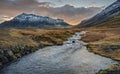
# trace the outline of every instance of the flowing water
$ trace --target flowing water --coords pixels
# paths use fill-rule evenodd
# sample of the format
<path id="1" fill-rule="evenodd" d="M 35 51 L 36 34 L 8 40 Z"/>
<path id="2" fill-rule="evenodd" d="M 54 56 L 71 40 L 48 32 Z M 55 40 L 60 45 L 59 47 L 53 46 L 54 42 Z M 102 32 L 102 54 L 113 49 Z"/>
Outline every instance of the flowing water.
<path id="1" fill-rule="evenodd" d="M 7 67 L 1 70 L 0 73 L 1 74 L 94 74 L 100 70 L 100 69 L 104 69 L 112 65 L 112 64 L 116 64 L 118 62 L 111 60 L 111 59 L 100 56 L 87 51 L 86 45 L 87 44 L 83 42 L 78 40 L 82 37 L 80 35 L 85 33 L 84 30 L 83 32 L 77 33 L 68 39 L 68 41 L 65 41 L 63 45 L 59 46 L 54 46 L 46 47 L 26 56 L 23 57 L 17 61 L 13 63 Z"/>

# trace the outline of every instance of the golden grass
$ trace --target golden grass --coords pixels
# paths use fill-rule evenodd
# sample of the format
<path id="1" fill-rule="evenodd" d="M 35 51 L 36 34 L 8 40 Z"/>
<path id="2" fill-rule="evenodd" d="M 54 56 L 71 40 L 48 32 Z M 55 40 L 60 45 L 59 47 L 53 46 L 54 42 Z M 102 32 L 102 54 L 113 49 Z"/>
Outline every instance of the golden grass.
<path id="1" fill-rule="evenodd" d="M 113 29 L 89 29 L 89 32 L 84 35 L 83 34 L 82 40 L 89 43 L 88 46 L 90 51 L 91 51 L 98 54 L 108 57 L 112 58 L 112 59 L 120 61 L 120 49 L 119 51 L 120 47 L 120 33 L 119 35 L 120 28 L 115 28 Z"/>
<path id="2" fill-rule="evenodd" d="M 0 30 L 0 47 L 2 48 L 6 48 L 14 46 L 14 47 L 19 45 L 22 46 L 23 45 L 24 46 L 28 45 L 33 46 L 37 46 L 37 44 L 32 40 L 26 36 L 22 35 L 19 30 L 11 29 L 8 29 L 4 30 Z"/>
<path id="3" fill-rule="evenodd" d="M 70 36 L 74 34 L 74 33 L 79 31 L 79 32 L 83 29 L 0 29 L 0 70 L 5 65 L 10 62 L 27 54 L 35 51 L 38 49 L 46 46 L 59 45 L 63 44 L 63 41 L 67 40 Z"/>
<path id="4" fill-rule="evenodd" d="M 112 29 L 108 28 L 103 28 L 99 29 L 101 28 L 98 28 L 94 29 L 96 28 L 93 28 L 89 29 L 89 33 L 88 31 L 84 36 L 83 34 L 82 40 L 86 42 L 88 42 L 88 50 L 95 53 L 96 54 L 98 54 L 106 57 L 111 58 L 114 60 L 118 60 L 116 61 L 120 62 L 120 31 L 119 33 L 120 29 L 120 28 L 110 28 Z M 113 72 L 115 73 L 120 70 L 120 65 L 118 64 L 114 65 L 112 65 L 112 66 L 105 70 L 101 70 L 97 73 L 100 74 L 107 74 L 112 71 Z"/>
<path id="5" fill-rule="evenodd" d="M 77 31 L 80 31 L 80 29 L 0 29 L 0 48 L 6 48 L 20 46 L 34 46 L 32 47 L 37 46 L 41 45 L 40 44 L 44 46 L 54 45 L 57 44 L 55 45 L 59 44 L 58 45 L 63 43 L 63 41 L 64 41 L 73 34 Z"/>

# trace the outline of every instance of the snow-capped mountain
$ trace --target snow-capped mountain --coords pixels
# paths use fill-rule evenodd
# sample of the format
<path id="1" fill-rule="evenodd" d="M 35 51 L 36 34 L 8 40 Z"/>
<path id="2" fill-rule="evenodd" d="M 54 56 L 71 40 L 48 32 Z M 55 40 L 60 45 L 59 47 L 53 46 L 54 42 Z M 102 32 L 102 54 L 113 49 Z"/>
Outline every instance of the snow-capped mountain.
<path id="1" fill-rule="evenodd" d="M 29 14 L 23 13 L 19 15 L 12 19 L 12 20 L 4 22 L 0 25 L 1 28 L 63 28 L 70 27 L 70 25 L 66 23 L 61 19 L 53 19 L 49 17 L 45 16 L 40 16 L 32 14 Z"/>
<path id="2" fill-rule="evenodd" d="M 93 17 L 86 20 L 84 20 L 78 25 L 81 27 L 90 27 L 95 26 L 107 21 L 109 19 L 114 17 L 115 16 L 119 15 L 120 13 L 120 0 L 118 0 L 106 8 L 104 10 Z"/>

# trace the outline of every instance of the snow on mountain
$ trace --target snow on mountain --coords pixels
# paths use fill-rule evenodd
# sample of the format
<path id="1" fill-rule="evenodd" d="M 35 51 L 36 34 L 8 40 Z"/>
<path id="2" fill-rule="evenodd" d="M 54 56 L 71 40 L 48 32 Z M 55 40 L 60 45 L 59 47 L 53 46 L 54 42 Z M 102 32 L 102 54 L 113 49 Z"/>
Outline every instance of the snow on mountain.
<path id="1" fill-rule="evenodd" d="M 70 27 L 70 25 L 65 22 L 63 21 L 65 20 L 59 19 L 53 19 L 49 17 L 45 16 L 40 16 L 32 14 L 29 14 L 23 13 L 19 15 L 12 19 L 12 20 L 4 22 L 0 25 L 0 28 L 12 28 L 10 27 L 15 28 L 26 28 L 30 27 L 41 28 L 63 28 Z"/>
<path id="2" fill-rule="evenodd" d="M 25 13 L 21 14 L 14 18 L 14 20 L 18 20 L 22 22 L 23 21 L 28 21 L 33 22 L 37 21 L 44 22 L 45 21 L 51 23 L 60 23 L 65 22 L 63 20 L 59 19 L 53 19 L 46 16 L 39 16 L 32 14 L 28 14 Z"/>
<path id="3" fill-rule="evenodd" d="M 104 14 L 105 15 L 106 14 L 106 15 L 112 14 L 114 16 L 114 13 L 116 15 L 120 13 L 120 1 L 114 2 L 112 5 L 109 6 L 99 14 Z M 115 11 L 115 12 L 114 12 Z M 113 14 L 112 13 L 113 13 Z"/>
<path id="4" fill-rule="evenodd" d="M 102 11 L 102 12 L 99 13 L 93 17 L 86 20 L 84 20 L 78 25 L 81 27 L 91 27 L 99 24 L 103 22 L 104 22 L 110 18 L 111 18 L 120 14 L 120 0 L 117 0 L 117 1 L 113 3 Z"/>

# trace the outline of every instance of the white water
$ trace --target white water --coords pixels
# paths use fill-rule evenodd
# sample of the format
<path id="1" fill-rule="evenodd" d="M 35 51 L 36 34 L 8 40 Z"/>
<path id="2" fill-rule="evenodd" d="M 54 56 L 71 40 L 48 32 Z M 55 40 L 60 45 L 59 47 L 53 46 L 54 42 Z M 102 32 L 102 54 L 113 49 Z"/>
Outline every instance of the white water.
<path id="1" fill-rule="evenodd" d="M 63 45 L 59 46 L 52 46 L 41 49 L 36 52 L 23 57 L 18 61 L 14 63 L 13 63 L 7 67 L 0 71 L 0 74 L 94 74 L 100 70 L 100 69 L 104 69 L 112 65 L 118 63 L 108 58 L 103 57 L 92 53 L 87 51 L 86 44 L 86 43 L 78 40 L 82 37 L 79 35 L 86 33 L 83 31 L 84 32 L 77 33 L 70 38 L 69 37 L 68 41 L 65 41 Z"/>

